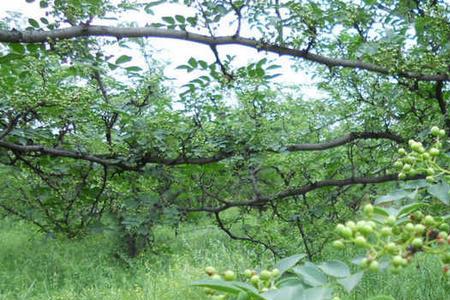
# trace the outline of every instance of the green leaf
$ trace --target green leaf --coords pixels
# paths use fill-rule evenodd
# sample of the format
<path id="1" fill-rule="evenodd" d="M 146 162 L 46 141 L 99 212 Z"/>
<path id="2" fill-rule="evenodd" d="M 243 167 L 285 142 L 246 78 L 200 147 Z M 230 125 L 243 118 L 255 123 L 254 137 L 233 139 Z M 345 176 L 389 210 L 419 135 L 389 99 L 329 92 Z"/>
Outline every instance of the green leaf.
<path id="1" fill-rule="evenodd" d="M 208 66 L 207 62 L 202 60 L 199 60 L 197 61 L 199 65 L 200 65 L 202 69 L 207 69 L 208 67 Z"/>
<path id="2" fill-rule="evenodd" d="M 144 11 L 149 14 L 153 14 L 153 12 L 152 8 L 155 6 L 162 4 L 166 2 L 165 0 L 162 0 L 158 1 L 153 1 L 149 3 L 146 4 L 144 8 Z"/>
<path id="3" fill-rule="evenodd" d="M 194 68 L 196 68 L 198 64 L 197 65 L 197 60 L 195 58 L 191 57 L 188 61 L 188 64 Z"/>
<path id="4" fill-rule="evenodd" d="M 237 296 L 237 299 L 235 300 L 251 300 L 250 295 L 248 293 L 242 292 Z"/>
<path id="5" fill-rule="evenodd" d="M 304 288 L 301 286 L 285 286 L 275 290 L 271 290 L 267 292 L 263 293 L 263 295 L 266 299 L 273 300 L 281 300 L 279 299 L 288 300 L 294 300 L 301 299 L 302 296 L 303 298 L 303 294 Z"/>
<path id="6" fill-rule="evenodd" d="M 278 280 L 276 284 L 278 287 L 289 286 L 295 286 L 297 285 L 304 286 L 303 282 L 302 281 L 297 275 L 293 274 L 286 276 L 286 273 L 284 277 L 283 275 L 282 278 Z"/>
<path id="7" fill-rule="evenodd" d="M 423 179 L 419 179 L 421 180 L 408 181 L 407 183 L 404 183 L 400 186 L 404 189 L 417 189 L 426 187 L 429 185 L 427 181 Z"/>
<path id="8" fill-rule="evenodd" d="M 403 190 L 399 189 L 401 190 L 396 190 L 391 193 L 382 196 L 377 198 L 374 203 L 377 204 L 378 204 L 395 201 L 402 199 L 409 196 L 411 193 L 407 191 Z"/>
<path id="9" fill-rule="evenodd" d="M 326 274 L 333 277 L 337 277 L 341 278 L 350 276 L 351 274 L 349 267 L 344 263 L 342 261 L 336 260 L 330 260 L 332 261 L 325 262 L 319 265 L 318 264 L 318 268 L 324 272 Z"/>
<path id="10" fill-rule="evenodd" d="M 447 205 L 449 205 L 450 201 L 450 197 L 449 193 L 450 191 L 450 187 L 448 183 L 444 181 L 430 186 L 428 187 L 427 191 L 443 203 Z"/>
<path id="11" fill-rule="evenodd" d="M 119 66 L 115 64 L 109 63 L 108 62 L 108 67 L 112 70 L 114 70 L 118 68 Z"/>
<path id="12" fill-rule="evenodd" d="M 162 20 L 165 21 L 165 22 L 170 24 L 173 25 L 175 24 L 175 19 L 172 17 L 162 17 Z"/>
<path id="13" fill-rule="evenodd" d="M 400 209 L 397 216 L 400 217 L 406 216 L 415 211 L 423 207 L 428 206 L 428 204 L 426 203 L 413 203 L 404 206 L 401 208 Z"/>
<path id="14" fill-rule="evenodd" d="M 123 55 L 119 57 L 115 62 L 115 64 L 122 64 L 128 62 L 132 60 L 132 57 L 125 55 Z"/>
<path id="15" fill-rule="evenodd" d="M 265 71 L 261 68 L 256 68 L 255 71 L 256 76 L 259 77 L 263 77 L 265 75 Z"/>
<path id="16" fill-rule="evenodd" d="M 131 67 L 127 67 L 126 70 L 130 72 L 137 72 L 142 71 L 142 68 L 141 68 L 137 66 L 129 66 Z"/>
<path id="17" fill-rule="evenodd" d="M 243 293 L 245 293 L 252 297 L 251 299 L 258 300 L 268 300 L 259 293 L 257 289 L 251 285 L 243 282 L 207 279 L 208 280 L 202 280 L 196 281 L 191 284 L 194 286 L 207 287 L 218 291 L 228 293 L 234 295 L 240 295 Z"/>
<path id="18" fill-rule="evenodd" d="M 197 18 L 195 17 L 189 17 L 186 19 L 188 23 L 192 26 L 195 26 L 197 22 Z"/>
<path id="19" fill-rule="evenodd" d="M 378 215 L 388 217 L 390 215 L 388 211 L 387 210 L 383 208 L 378 206 L 374 206 L 374 211 L 372 212 L 376 215 Z"/>
<path id="20" fill-rule="evenodd" d="M 183 23 L 184 24 L 186 20 L 184 16 L 180 15 L 175 15 L 175 19 L 180 23 Z"/>
<path id="21" fill-rule="evenodd" d="M 304 253 L 300 254 L 299 254 L 288 257 L 281 260 L 276 264 L 275 268 L 279 269 L 280 273 L 282 274 L 293 267 L 294 266 L 301 260 L 306 257 L 306 254 L 302 254 Z"/>
<path id="22" fill-rule="evenodd" d="M 307 284 L 314 287 L 321 286 L 327 283 L 327 278 L 325 274 L 314 264 L 309 262 L 307 262 L 303 265 L 292 268 L 293 272 L 301 276 L 306 284 Z"/>
<path id="23" fill-rule="evenodd" d="M 10 43 L 9 46 L 13 53 L 20 54 L 24 54 L 25 52 L 25 48 L 22 44 L 18 43 Z"/>
<path id="24" fill-rule="evenodd" d="M 262 68 L 262 64 L 263 65 L 267 62 L 267 58 L 264 58 L 262 59 L 256 63 L 256 68 Z"/>
<path id="25" fill-rule="evenodd" d="M 258 300 L 266 300 L 266 298 L 260 295 L 258 290 L 254 287 L 251 285 L 247 283 L 235 281 L 232 282 L 233 285 L 238 287 L 239 288 L 251 297 L 251 299 Z"/>
<path id="26" fill-rule="evenodd" d="M 221 292 L 225 292 L 230 294 L 237 295 L 242 292 L 242 291 L 243 290 L 236 286 L 230 281 L 226 281 L 218 279 L 216 280 L 210 279 L 206 279 L 208 280 L 201 280 L 193 282 L 191 285 L 196 286 L 203 287 L 207 287 Z"/>
<path id="27" fill-rule="evenodd" d="M 266 299 L 273 300 L 322 300 L 331 299 L 332 291 L 330 288 L 318 287 L 305 289 L 299 286 L 289 286 L 278 289 L 270 291 L 263 294 Z"/>
<path id="28" fill-rule="evenodd" d="M 183 69 L 188 70 L 186 71 L 190 72 L 194 69 L 193 68 L 187 65 L 179 65 L 181 66 L 177 66 L 176 69 L 181 69 L 179 70 Z"/>
<path id="29" fill-rule="evenodd" d="M 316 288 L 311 288 L 303 290 L 303 296 L 302 300 L 313 300 L 311 299 L 318 300 L 324 300 L 331 299 L 332 295 L 332 289 L 327 287 L 314 287 Z"/>
<path id="30" fill-rule="evenodd" d="M 28 20 L 29 24 L 33 27 L 38 28 L 40 27 L 39 24 L 35 19 L 29 18 Z"/>
<path id="31" fill-rule="evenodd" d="M 344 287 L 345 290 L 349 293 L 356 287 L 362 278 L 364 274 L 364 272 L 359 272 L 349 276 L 346 278 L 341 279 L 337 279 L 337 282 Z"/>

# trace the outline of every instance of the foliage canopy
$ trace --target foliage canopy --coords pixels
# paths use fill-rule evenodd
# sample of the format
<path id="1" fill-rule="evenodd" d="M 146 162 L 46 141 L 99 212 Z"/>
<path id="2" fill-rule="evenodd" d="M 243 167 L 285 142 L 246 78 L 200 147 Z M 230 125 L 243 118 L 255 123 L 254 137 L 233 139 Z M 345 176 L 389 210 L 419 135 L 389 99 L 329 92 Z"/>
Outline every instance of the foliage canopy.
<path id="1" fill-rule="evenodd" d="M 61 233 L 74 237 L 99 227 L 107 215 L 115 217 L 122 229 L 129 252 L 133 256 L 152 239 L 152 227 L 158 224 L 176 224 L 200 212 L 210 213 L 218 225 L 232 238 L 255 242 L 277 254 L 283 254 L 283 243 L 299 235 L 302 246 L 310 257 L 320 251 L 328 235 L 325 229 L 352 213 L 368 200 L 375 184 L 399 181 L 393 165 L 396 146 L 419 134 L 427 145 L 430 125 L 439 125 L 449 132 L 448 91 L 450 56 L 450 7 L 446 1 L 342 1 L 238 1 L 226 0 L 137 2 L 133 1 L 27 0 L 41 8 L 41 19 L 7 17 L 0 21 L 0 139 L 1 187 L 0 206 L 3 212 L 31 221 L 46 232 Z M 196 75 L 177 96 L 172 91 L 162 63 L 155 60 L 146 38 L 176 39 L 205 45 L 211 49 L 215 60 L 194 56 L 178 68 Z M 323 96 L 313 100 L 304 96 L 302 88 L 277 81 L 280 69 L 276 59 L 269 56 L 240 66 L 222 45 L 244 46 L 262 52 L 290 56 L 297 72 L 306 72 L 314 77 Z M 138 10 L 152 21 L 145 24 L 120 22 L 120 14 Z M 189 7 L 189 13 L 159 16 L 158 9 L 170 2 Z M 273 231 L 286 238 L 273 242 L 270 232 L 259 232 L 260 225 L 273 222 Z M 143 63 L 125 53 L 127 49 L 137 49 Z M 402 180 L 420 179 L 424 174 L 410 174 Z M 313 230 L 317 225 L 324 229 L 320 232 Z"/>

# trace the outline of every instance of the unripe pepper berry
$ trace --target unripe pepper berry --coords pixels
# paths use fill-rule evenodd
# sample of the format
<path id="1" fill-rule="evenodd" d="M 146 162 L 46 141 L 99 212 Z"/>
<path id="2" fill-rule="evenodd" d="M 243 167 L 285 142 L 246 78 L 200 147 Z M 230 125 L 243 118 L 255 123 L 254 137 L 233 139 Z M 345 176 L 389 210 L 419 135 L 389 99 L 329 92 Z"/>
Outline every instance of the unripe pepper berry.
<path id="1" fill-rule="evenodd" d="M 375 260 L 373 261 L 369 264 L 369 270 L 375 272 L 379 271 L 380 270 L 380 266 L 378 261 Z"/>
<path id="2" fill-rule="evenodd" d="M 260 272 L 260 278 L 263 280 L 269 280 L 271 277 L 271 272 L 267 270 L 264 270 Z"/>
<path id="3" fill-rule="evenodd" d="M 413 243 L 411 243 L 414 248 L 416 249 L 420 249 L 423 245 L 423 239 L 421 238 L 416 238 L 411 242 Z"/>

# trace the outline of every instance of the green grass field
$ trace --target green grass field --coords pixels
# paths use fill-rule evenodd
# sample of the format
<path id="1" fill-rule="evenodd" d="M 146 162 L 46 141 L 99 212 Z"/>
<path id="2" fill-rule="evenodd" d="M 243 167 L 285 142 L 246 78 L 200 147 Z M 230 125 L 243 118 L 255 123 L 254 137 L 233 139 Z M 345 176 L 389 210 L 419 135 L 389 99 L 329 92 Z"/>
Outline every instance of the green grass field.
<path id="1" fill-rule="evenodd" d="M 273 264 L 270 256 L 259 256 L 250 245 L 230 240 L 220 231 L 210 226 L 200 227 L 186 224 L 177 237 L 166 228 L 160 228 L 157 233 L 157 253 L 148 251 L 138 258 L 131 260 L 117 257 L 117 244 L 113 235 L 107 233 L 97 234 L 81 240 L 60 240 L 50 239 L 41 234 L 37 234 L 33 228 L 27 224 L 6 220 L 0 222 L 0 299 L 121 299 L 189 300 L 206 299 L 201 290 L 188 286 L 191 281 L 204 278 L 203 269 L 206 265 L 212 265 L 222 270 L 228 268 L 238 271 L 251 267 L 257 267 Z M 439 271 L 439 265 L 431 258 L 419 257 L 416 263 L 405 272 L 396 276 L 384 274 L 368 274 L 353 294 L 343 299 L 366 299 L 371 295 L 379 293 L 391 295 L 397 299 L 444 300 L 450 299 L 450 291 Z"/>

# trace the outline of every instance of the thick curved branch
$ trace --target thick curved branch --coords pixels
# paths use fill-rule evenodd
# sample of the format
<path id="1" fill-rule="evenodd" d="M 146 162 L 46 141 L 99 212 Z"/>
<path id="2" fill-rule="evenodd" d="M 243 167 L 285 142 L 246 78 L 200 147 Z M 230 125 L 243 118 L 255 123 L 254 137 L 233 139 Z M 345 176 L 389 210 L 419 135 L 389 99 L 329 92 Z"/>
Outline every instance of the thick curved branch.
<path id="1" fill-rule="evenodd" d="M 288 151 L 313 151 L 324 150 L 336 147 L 347 144 L 359 139 L 386 139 L 391 140 L 397 143 L 403 143 L 404 139 L 398 135 L 392 133 L 386 132 L 354 132 L 327 142 L 314 144 L 307 144 L 309 143 L 301 144 L 291 144 L 286 147 Z"/>
<path id="2" fill-rule="evenodd" d="M 6 149 L 24 154 L 37 154 L 55 157 L 64 157 L 87 161 L 106 166 L 116 167 L 120 169 L 132 171 L 137 171 L 147 164 L 151 163 L 169 165 L 192 164 L 201 165 L 213 163 L 232 157 L 235 153 L 231 151 L 220 152 L 208 157 L 202 157 L 190 158 L 182 156 L 174 159 L 157 157 L 150 155 L 145 155 L 131 164 L 129 158 L 121 157 L 112 158 L 99 154 L 91 154 L 57 148 L 51 148 L 40 145 L 24 145 L 12 143 L 0 140 L 0 148 Z M 403 138 L 395 134 L 387 132 L 354 132 L 344 136 L 327 142 L 314 144 L 292 144 L 285 147 L 289 152 L 304 151 L 320 151 L 344 145 L 359 139 L 388 139 L 400 143 L 404 141 Z M 272 152 L 279 152 L 274 150 L 269 150 Z"/>
<path id="3" fill-rule="evenodd" d="M 277 45 L 261 42 L 253 39 L 236 36 L 230 36 L 214 37 L 177 30 L 164 29 L 152 27 L 120 27 L 88 25 L 80 25 L 67 28 L 45 31 L 16 31 L 0 30 L 0 42 L 39 43 L 72 38 L 94 36 L 101 36 L 114 37 L 119 39 L 124 38 L 136 38 L 140 37 L 155 38 L 162 38 L 183 40 L 210 46 L 228 45 L 233 44 L 270 52 L 299 58 L 331 67 L 342 67 L 365 70 L 372 72 L 388 75 L 392 75 L 426 81 L 450 81 L 450 74 L 426 74 L 415 72 L 403 71 L 394 73 L 386 67 L 366 62 L 329 57 L 317 54 L 304 50 L 295 49 Z"/>
<path id="4" fill-rule="evenodd" d="M 146 163 L 154 163 L 167 165 L 190 164 L 199 164 L 199 165 L 211 163 L 219 161 L 231 156 L 231 154 L 221 153 L 210 157 L 196 158 L 183 158 L 171 159 L 146 156 L 134 164 L 128 163 L 126 158 L 106 158 L 105 155 L 95 155 L 74 151 L 55 148 L 49 148 L 42 145 L 23 145 L 0 141 L 0 148 L 4 148 L 10 150 L 21 153 L 35 153 L 55 157 L 63 157 L 89 161 L 105 166 L 113 166 L 124 170 L 135 171 L 140 170 Z"/>
<path id="5" fill-rule="evenodd" d="M 374 177 L 353 177 L 345 179 L 333 179 L 320 181 L 298 187 L 285 190 L 271 196 L 261 197 L 252 200 L 244 201 L 228 202 L 220 207 L 211 207 L 189 208 L 185 210 L 188 212 L 194 212 L 198 211 L 215 213 L 223 211 L 233 207 L 259 206 L 263 206 L 272 201 L 278 201 L 293 196 L 304 195 L 314 190 L 326 187 L 340 187 L 352 185 L 367 184 L 376 184 L 394 181 L 400 181 L 397 174 L 391 174 L 387 175 Z M 413 180 L 425 178 L 423 175 L 418 175 L 413 177 L 409 177 L 403 180 Z"/>

